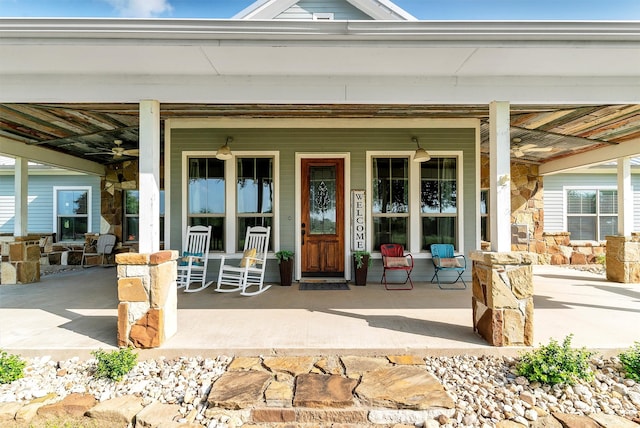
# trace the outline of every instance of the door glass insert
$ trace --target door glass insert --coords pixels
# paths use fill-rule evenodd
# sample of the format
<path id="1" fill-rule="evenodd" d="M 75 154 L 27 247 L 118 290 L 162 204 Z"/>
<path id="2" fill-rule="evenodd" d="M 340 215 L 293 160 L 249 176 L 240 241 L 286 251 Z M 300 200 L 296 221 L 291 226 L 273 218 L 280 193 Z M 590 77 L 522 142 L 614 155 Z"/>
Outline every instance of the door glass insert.
<path id="1" fill-rule="evenodd" d="M 309 197 L 310 217 L 310 234 L 336 234 L 336 166 L 311 166 L 309 171 L 310 187 Z"/>

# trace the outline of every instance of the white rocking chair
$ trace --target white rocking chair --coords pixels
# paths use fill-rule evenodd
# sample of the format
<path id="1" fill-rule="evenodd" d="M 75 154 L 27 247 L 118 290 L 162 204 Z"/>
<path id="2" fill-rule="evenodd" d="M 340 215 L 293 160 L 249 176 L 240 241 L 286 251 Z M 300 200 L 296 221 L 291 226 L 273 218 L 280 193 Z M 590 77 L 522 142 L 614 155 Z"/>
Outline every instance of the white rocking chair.
<path id="1" fill-rule="evenodd" d="M 221 292 L 232 292 L 239 291 L 242 296 L 250 296 L 259 294 L 269 289 L 271 285 L 264 285 L 264 277 L 269 241 L 270 231 L 270 227 L 254 226 L 256 227 L 249 227 L 246 232 L 243 257 L 238 267 L 225 264 L 225 257 L 223 256 L 220 262 L 220 268 L 216 291 Z M 248 291 L 251 287 L 253 291 Z"/>
<path id="2" fill-rule="evenodd" d="M 177 288 L 184 288 L 184 292 L 195 292 L 200 291 L 208 287 L 213 281 L 206 283 L 206 279 L 209 247 L 211 234 L 211 226 L 188 226 L 183 247 L 183 253 L 178 260 L 177 273 Z M 198 284 L 200 286 L 192 289 L 191 284 Z"/>

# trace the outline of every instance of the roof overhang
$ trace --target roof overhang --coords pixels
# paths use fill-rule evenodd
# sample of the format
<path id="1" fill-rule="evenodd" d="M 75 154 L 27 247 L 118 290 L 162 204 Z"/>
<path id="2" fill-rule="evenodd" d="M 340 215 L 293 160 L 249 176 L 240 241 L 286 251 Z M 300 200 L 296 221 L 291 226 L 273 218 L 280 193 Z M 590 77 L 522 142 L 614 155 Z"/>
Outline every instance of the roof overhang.
<path id="1" fill-rule="evenodd" d="M 0 76 L 3 81 L 2 102 L 134 102 L 150 97 L 165 102 L 189 102 L 356 103 L 486 103 L 495 98 L 518 103 L 625 103 L 640 100 L 640 22 L 459 22 L 303 21 L 161 20 L 104 19 L 20 19 L 0 18 Z"/>

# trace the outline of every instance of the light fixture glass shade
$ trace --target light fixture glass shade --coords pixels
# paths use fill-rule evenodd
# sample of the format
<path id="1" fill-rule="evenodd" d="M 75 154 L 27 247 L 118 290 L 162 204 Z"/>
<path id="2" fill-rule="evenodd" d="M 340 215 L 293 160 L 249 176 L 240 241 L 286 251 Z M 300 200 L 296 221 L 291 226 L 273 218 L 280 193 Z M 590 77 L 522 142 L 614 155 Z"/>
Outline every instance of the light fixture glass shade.
<path id="1" fill-rule="evenodd" d="M 226 143 L 218 149 L 216 154 L 216 158 L 220 160 L 228 160 L 232 158 L 232 153 L 230 147 Z"/>
<path id="2" fill-rule="evenodd" d="M 432 158 L 431 157 L 428 152 L 424 149 L 419 147 L 416 151 L 413 157 L 413 161 L 416 162 L 424 162 L 428 161 Z"/>

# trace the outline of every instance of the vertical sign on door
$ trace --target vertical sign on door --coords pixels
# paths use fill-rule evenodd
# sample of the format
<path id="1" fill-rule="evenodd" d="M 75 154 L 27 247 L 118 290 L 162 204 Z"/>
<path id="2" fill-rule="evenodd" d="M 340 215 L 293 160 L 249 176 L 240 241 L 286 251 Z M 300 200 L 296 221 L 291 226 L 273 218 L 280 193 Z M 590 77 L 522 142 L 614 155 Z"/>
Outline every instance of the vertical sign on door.
<path id="1" fill-rule="evenodd" d="M 365 190 L 352 190 L 351 195 L 352 230 L 352 251 L 364 251 L 366 242 L 365 207 Z"/>

